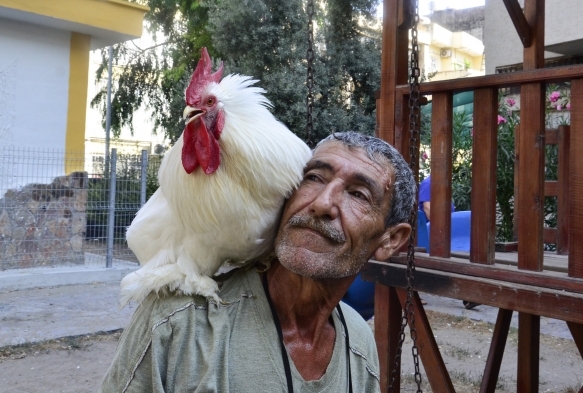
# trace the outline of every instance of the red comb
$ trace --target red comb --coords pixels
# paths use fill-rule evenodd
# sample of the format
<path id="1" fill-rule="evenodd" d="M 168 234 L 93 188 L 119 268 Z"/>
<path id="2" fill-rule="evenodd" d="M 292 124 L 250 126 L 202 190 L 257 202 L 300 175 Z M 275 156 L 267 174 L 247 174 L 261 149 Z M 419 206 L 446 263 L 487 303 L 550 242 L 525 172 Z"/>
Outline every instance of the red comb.
<path id="1" fill-rule="evenodd" d="M 212 73 L 212 62 L 207 50 L 204 46 L 201 50 L 201 57 L 195 70 L 191 78 L 190 83 L 185 92 L 186 100 L 189 105 L 193 106 L 197 96 L 200 96 L 201 91 L 208 83 L 212 82 L 219 83 L 222 77 L 223 67 L 222 61 L 221 64 L 216 72 Z"/>

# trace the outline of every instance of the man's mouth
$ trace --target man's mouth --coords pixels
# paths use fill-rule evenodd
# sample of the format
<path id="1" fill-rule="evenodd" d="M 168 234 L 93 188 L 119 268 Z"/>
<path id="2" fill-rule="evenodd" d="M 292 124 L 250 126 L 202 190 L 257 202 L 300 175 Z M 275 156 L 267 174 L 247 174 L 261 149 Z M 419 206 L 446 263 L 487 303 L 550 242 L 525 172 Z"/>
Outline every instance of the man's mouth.
<path id="1" fill-rule="evenodd" d="M 309 216 L 304 216 L 294 215 L 288 222 L 289 225 L 293 227 L 305 228 L 310 229 L 318 233 L 324 237 L 336 243 L 342 243 L 346 242 L 346 238 L 343 232 L 334 227 L 331 223 L 326 221 Z"/>

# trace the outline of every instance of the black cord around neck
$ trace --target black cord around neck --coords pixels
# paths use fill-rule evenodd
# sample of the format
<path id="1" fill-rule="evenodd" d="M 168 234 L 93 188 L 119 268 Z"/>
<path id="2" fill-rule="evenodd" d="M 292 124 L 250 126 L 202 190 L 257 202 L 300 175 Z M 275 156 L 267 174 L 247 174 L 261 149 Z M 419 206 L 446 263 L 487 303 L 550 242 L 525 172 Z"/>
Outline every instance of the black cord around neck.
<path id="1" fill-rule="evenodd" d="M 281 351 L 287 383 L 288 391 L 289 393 L 293 393 L 293 384 L 288 354 L 284 344 L 282 328 L 270 295 L 267 280 L 267 273 L 264 273 L 262 282 L 267 301 L 268 301 L 281 346 Z M 350 357 L 349 336 L 346 322 L 343 313 L 339 304 L 335 307 L 339 313 L 339 317 L 344 329 L 345 335 L 345 339 L 347 363 L 347 367 L 349 382 L 349 393 L 353 393 L 352 385 Z"/>

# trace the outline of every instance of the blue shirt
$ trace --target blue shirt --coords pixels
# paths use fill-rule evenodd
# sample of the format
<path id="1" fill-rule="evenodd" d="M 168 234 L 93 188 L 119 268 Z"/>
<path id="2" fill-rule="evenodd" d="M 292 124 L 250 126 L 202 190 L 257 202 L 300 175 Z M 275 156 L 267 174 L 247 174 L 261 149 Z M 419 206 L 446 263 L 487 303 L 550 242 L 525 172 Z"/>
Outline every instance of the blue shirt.
<path id="1" fill-rule="evenodd" d="M 419 198 L 418 209 L 422 211 L 423 211 L 423 202 L 430 202 L 431 194 L 431 176 L 429 176 L 426 178 L 420 183 L 419 188 Z M 453 209 L 450 211 L 454 212 L 456 210 L 452 202 L 451 208 Z"/>

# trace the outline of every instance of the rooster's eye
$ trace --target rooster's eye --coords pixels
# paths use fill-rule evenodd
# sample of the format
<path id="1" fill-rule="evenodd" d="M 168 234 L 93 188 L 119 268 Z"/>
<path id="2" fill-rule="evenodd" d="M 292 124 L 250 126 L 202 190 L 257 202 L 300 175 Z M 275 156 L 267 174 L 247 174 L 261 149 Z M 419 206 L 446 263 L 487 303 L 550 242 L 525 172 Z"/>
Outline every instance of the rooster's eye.
<path id="1" fill-rule="evenodd" d="M 210 97 L 207 101 L 207 106 L 211 106 L 215 103 L 215 99 L 211 97 L 211 99 Z"/>

